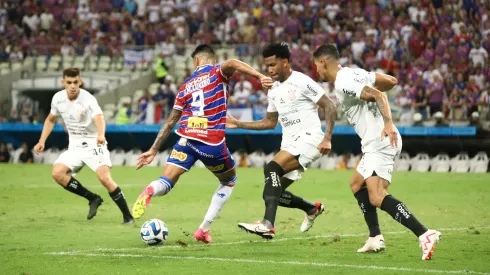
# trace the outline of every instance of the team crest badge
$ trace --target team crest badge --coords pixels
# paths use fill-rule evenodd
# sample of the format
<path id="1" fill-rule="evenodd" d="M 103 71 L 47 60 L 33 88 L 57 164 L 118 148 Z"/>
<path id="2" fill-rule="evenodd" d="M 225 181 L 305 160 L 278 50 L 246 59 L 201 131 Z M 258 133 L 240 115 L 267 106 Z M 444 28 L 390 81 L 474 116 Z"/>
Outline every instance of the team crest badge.
<path id="1" fill-rule="evenodd" d="M 294 101 L 296 98 L 296 90 L 291 90 L 289 91 L 288 92 L 288 98 L 290 101 Z"/>

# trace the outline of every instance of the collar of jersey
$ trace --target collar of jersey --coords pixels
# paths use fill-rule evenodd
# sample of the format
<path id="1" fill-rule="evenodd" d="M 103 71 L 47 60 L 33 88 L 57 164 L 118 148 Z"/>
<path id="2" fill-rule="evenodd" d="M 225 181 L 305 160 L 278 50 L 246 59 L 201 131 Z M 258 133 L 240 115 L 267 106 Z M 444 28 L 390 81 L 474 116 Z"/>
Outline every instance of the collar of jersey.
<path id="1" fill-rule="evenodd" d="M 201 71 L 199 70 L 205 69 L 203 68 L 210 66 L 214 66 L 211 64 L 205 64 L 203 65 L 202 65 L 196 68 L 194 72 Z"/>

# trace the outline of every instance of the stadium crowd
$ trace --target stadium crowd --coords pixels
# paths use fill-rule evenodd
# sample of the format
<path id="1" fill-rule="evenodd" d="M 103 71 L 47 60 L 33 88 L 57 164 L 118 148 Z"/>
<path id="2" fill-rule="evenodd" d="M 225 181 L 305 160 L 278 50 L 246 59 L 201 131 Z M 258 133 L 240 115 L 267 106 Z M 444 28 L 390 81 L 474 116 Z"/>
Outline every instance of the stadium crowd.
<path id="1" fill-rule="evenodd" d="M 0 61 L 17 61 L 29 55 L 106 55 L 120 59 L 123 47 L 151 47 L 158 45 L 163 55 L 170 57 L 184 54 L 186 45 L 204 43 L 233 47 L 238 57 L 252 56 L 261 67 L 260 48 L 272 41 L 288 41 L 292 49 L 291 61 L 294 69 L 318 79 L 311 58 L 311 52 L 322 43 L 335 43 L 342 54 L 342 65 L 382 71 L 396 76 L 400 83 L 388 94 L 400 111 L 400 120 L 410 123 L 415 112 L 423 118 L 443 116 L 447 120 L 463 120 L 477 116 L 487 120 L 488 112 L 480 113 L 490 105 L 489 89 L 490 71 L 488 55 L 490 48 L 490 2 L 481 0 L 360 0 L 356 1 L 338 0 L 250 1 L 148 0 L 0 0 Z M 261 108 L 268 103 L 255 80 L 237 77 L 233 82 L 231 105 Z M 143 95 L 137 105 L 144 104 L 145 100 L 153 100 L 162 106 L 172 101 L 168 86 L 164 82 L 158 96 Z M 327 94 L 335 99 L 331 85 L 324 84 Z M 169 87 L 182 84 L 180 79 L 169 81 Z"/>

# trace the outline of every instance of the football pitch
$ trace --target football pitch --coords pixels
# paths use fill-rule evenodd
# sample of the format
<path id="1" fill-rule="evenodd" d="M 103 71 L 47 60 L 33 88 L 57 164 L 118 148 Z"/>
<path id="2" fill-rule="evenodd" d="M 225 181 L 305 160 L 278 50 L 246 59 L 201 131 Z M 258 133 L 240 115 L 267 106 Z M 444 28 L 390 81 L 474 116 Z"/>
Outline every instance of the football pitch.
<path id="1" fill-rule="evenodd" d="M 133 225 L 121 225 L 122 217 L 117 207 L 91 171 L 86 167 L 76 176 L 82 184 L 103 197 L 104 202 L 94 220 L 86 221 L 88 209 L 87 201 L 64 190 L 51 179 L 51 165 L 0 165 L 0 274 L 260 274 L 460 274 L 490 274 L 490 174 L 409 173 L 395 173 L 390 191 L 396 197 L 403 201 L 417 218 L 427 226 L 442 231 L 443 239 L 437 247 L 432 261 L 422 261 L 417 239 L 385 213 L 378 210 L 381 228 L 387 244 L 387 250 L 378 254 L 361 254 L 356 252 L 367 238 L 367 227 L 349 187 L 349 178 L 353 171 L 331 171 L 309 170 L 289 190 L 310 200 L 325 202 L 326 209 L 309 232 L 302 234 L 299 230 L 304 215 L 300 210 L 280 208 L 276 222 L 277 237 L 272 241 L 265 241 L 254 235 L 247 234 L 237 228 L 237 222 L 251 222 L 262 218 L 264 206 L 262 199 L 263 174 L 260 169 L 239 169 L 237 184 L 231 198 L 212 227 L 213 244 L 209 245 L 194 242 L 192 235 L 202 220 L 218 183 L 212 174 L 206 170 L 195 168 L 183 176 L 168 196 L 154 198 L 145 216 Z M 131 208 L 141 189 L 160 175 L 161 168 L 144 168 L 138 172 L 131 167 L 114 167 L 113 176 L 122 188 Z M 146 246 L 138 235 L 141 223 L 150 218 L 162 219 L 169 227 L 169 239 L 164 245 L 153 247 Z"/>

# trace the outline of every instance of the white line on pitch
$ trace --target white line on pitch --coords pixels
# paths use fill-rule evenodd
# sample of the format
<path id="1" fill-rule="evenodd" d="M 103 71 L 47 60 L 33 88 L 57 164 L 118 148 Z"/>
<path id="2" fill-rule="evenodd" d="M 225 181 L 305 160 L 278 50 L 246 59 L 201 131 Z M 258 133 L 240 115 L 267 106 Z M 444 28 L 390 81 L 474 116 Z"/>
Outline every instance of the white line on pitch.
<path id="1" fill-rule="evenodd" d="M 121 248 L 100 248 L 85 250 L 79 250 L 60 252 L 51 252 L 54 253 L 63 254 L 80 253 L 84 253 L 102 251 L 132 251 L 160 249 L 182 248 L 187 247 L 196 247 L 219 246 L 223 246 L 244 244 L 263 243 L 270 243 L 287 241 L 300 240 L 304 240 L 324 238 L 343 237 L 355 237 L 366 236 L 366 233 L 358 233 L 356 234 L 330 234 L 326 235 L 306 236 L 295 237 L 276 239 L 268 241 L 264 240 L 248 240 L 232 242 L 215 243 L 207 244 L 190 244 L 186 246 L 178 245 L 164 245 L 153 247 L 143 247 Z M 442 228 L 436 229 L 443 232 L 446 231 L 462 231 L 469 230 L 469 228 Z M 396 231 L 392 232 L 383 232 L 384 235 L 396 235 L 408 233 L 410 231 Z M 481 227 L 475 228 L 480 230 L 485 229 L 490 229 L 490 225 L 489 227 Z"/>
<path id="2" fill-rule="evenodd" d="M 56 255 L 71 255 L 93 257 L 99 257 L 103 256 L 108 257 L 122 257 L 145 258 L 171 259 L 180 260 L 209 261 L 226 262 L 230 262 L 262 264 L 289 265 L 299 265 L 325 267 L 341 268 L 354 269 L 364 269 L 385 270 L 398 271 L 428 273 L 455 274 L 465 274 L 486 275 L 490 275 L 490 273 L 480 272 L 468 270 L 448 270 L 426 269 L 414 268 L 368 265 L 362 265 L 340 264 L 332 263 L 310 262 L 286 261 L 261 260 L 251 259 L 225 258 L 204 257 L 182 256 L 169 256 L 130 254 L 119 254 L 85 253 L 73 253 L 69 254 L 53 254 Z"/>

